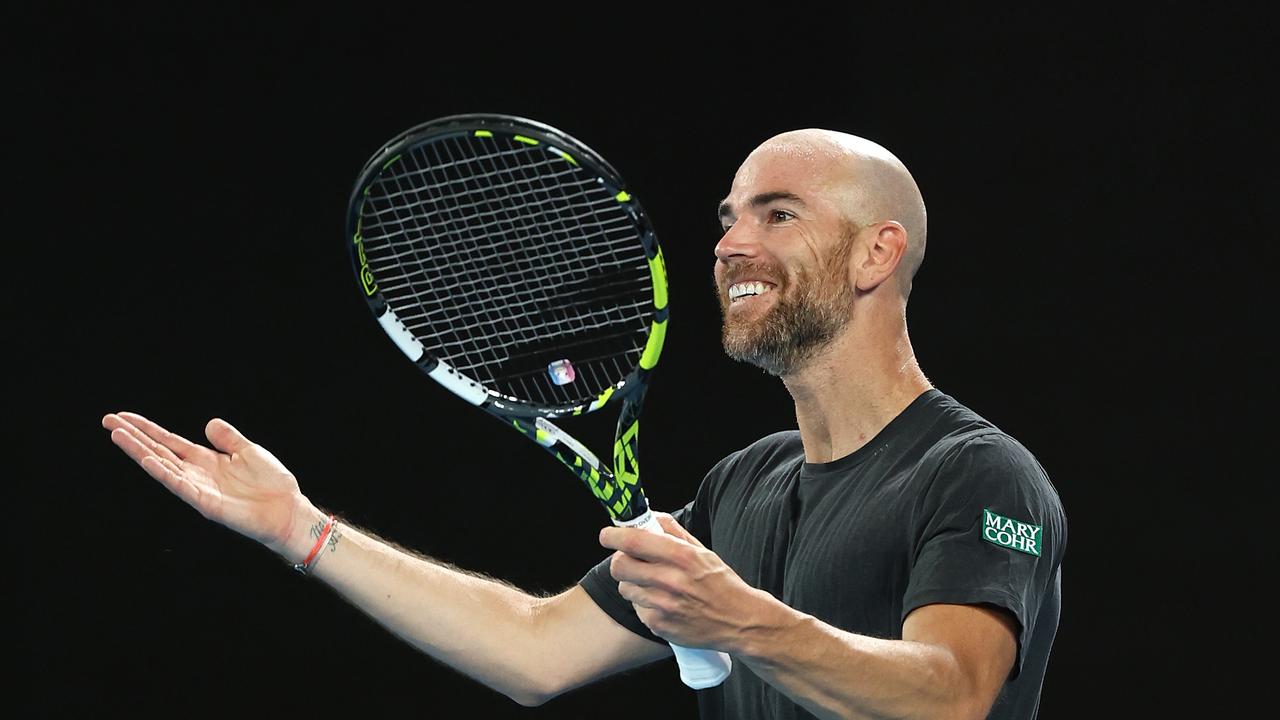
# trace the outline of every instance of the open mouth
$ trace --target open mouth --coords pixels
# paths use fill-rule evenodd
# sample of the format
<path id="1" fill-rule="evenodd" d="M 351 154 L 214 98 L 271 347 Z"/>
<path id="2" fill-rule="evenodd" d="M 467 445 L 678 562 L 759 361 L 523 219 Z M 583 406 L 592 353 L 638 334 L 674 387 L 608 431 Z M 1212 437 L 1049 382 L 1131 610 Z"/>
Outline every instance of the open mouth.
<path id="1" fill-rule="evenodd" d="M 769 292 L 773 290 L 775 286 L 770 283 L 759 281 L 736 282 L 728 287 L 728 296 L 731 304 L 737 303 L 747 298 L 755 297 Z"/>

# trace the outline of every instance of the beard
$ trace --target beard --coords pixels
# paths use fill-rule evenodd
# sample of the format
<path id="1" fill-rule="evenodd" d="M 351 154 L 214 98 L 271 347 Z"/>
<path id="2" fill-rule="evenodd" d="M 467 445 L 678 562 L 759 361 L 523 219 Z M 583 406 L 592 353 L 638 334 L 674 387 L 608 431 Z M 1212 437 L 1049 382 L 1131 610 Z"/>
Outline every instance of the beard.
<path id="1" fill-rule="evenodd" d="M 849 237 L 814 277 L 803 271 L 797 271 L 794 282 L 781 282 L 770 292 L 778 294 L 772 306 L 763 317 L 730 318 L 727 286 L 733 282 L 726 280 L 726 287 L 718 292 L 723 318 L 722 341 L 726 354 L 733 359 L 755 365 L 770 375 L 783 376 L 794 373 L 830 343 L 851 319 L 854 306 L 854 295 L 846 280 L 847 260 L 852 243 Z M 781 269 L 770 265 L 746 262 L 734 268 L 733 276 L 737 278 L 749 277 L 756 271 L 755 277 L 786 278 Z"/>

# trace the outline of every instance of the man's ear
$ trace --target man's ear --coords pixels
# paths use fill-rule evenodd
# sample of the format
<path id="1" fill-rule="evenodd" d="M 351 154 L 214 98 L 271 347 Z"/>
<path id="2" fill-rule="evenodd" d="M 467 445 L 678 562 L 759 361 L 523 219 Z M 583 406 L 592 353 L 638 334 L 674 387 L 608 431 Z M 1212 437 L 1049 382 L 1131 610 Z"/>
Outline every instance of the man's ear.
<path id="1" fill-rule="evenodd" d="M 897 221 L 887 221 L 864 229 L 860 239 L 862 252 L 854 255 L 856 266 L 850 269 L 854 274 L 854 282 L 857 290 L 861 292 L 870 292 L 890 278 L 898 267 L 905 253 L 908 237 L 906 229 Z"/>

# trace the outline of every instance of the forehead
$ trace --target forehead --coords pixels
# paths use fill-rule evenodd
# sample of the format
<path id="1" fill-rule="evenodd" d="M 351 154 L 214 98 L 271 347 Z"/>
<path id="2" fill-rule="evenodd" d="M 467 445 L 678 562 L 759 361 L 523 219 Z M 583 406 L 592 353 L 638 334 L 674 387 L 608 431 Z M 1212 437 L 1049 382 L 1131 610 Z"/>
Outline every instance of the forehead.
<path id="1" fill-rule="evenodd" d="M 834 204 L 837 188 L 849 174 L 847 158 L 842 158 L 821 147 L 808 143 L 789 142 L 762 145 L 750 154 L 735 174 L 730 192 L 726 201 L 735 208 L 742 206 L 749 198 L 765 193 L 784 192 L 795 194 L 807 203 L 822 205 Z"/>

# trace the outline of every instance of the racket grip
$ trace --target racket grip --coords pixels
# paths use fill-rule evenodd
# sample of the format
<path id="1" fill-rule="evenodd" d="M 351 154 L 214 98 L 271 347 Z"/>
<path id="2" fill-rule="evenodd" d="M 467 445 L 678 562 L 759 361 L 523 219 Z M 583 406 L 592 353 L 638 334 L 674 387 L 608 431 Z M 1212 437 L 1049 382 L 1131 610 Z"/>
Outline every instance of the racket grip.
<path id="1" fill-rule="evenodd" d="M 722 683 L 732 671 L 732 662 L 729 654 L 709 649 L 688 648 L 671 643 L 679 669 L 680 679 L 690 688 L 698 690 L 714 687 Z M 646 510 L 643 515 L 628 522 L 614 521 L 616 525 L 623 527 L 634 527 L 658 534 L 666 534 L 652 510 Z"/>

